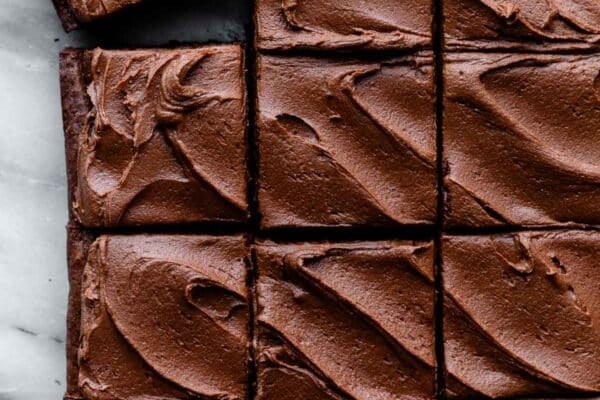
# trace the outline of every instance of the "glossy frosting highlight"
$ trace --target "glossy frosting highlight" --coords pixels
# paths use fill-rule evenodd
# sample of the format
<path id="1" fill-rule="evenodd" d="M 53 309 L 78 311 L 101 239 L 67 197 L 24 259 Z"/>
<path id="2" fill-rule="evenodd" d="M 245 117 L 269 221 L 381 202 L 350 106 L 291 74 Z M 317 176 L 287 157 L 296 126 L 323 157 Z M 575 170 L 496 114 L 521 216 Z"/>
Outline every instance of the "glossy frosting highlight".
<path id="1" fill-rule="evenodd" d="M 554 396 L 584 392 L 600 393 L 600 260 L 600 233 L 588 231 L 559 231 L 555 232 L 528 232 L 494 236 L 446 237 L 443 241 L 443 272 L 446 295 L 444 316 L 446 364 L 449 375 L 449 391 L 451 396 L 461 398 L 482 396 L 499 397 L 522 396 Z"/>
<path id="2" fill-rule="evenodd" d="M 331 226 L 417 224 L 431 224 L 435 220 L 436 191 L 433 69 L 431 55 L 366 62 L 313 58 L 261 56 L 259 62 L 258 101 L 258 137 L 260 157 L 259 186 L 259 206 L 264 227 Z"/>
<path id="3" fill-rule="evenodd" d="M 600 3 L 595 0 L 446 0 L 444 4 L 444 26 L 446 34 L 446 43 L 449 48 L 464 49 L 501 48 L 528 49 L 546 51 L 551 48 L 562 49 L 578 49 L 594 47 L 600 44 Z"/>
<path id="4" fill-rule="evenodd" d="M 80 134 L 77 166 L 78 174 L 74 210 L 80 222 L 87 227 L 181 223 L 205 221 L 242 221 L 246 219 L 247 204 L 246 199 L 245 133 L 246 125 L 242 52 L 239 46 L 232 45 L 191 49 L 118 51 L 96 50 L 91 53 L 89 94 L 93 107 L 88 116 L 88 122 Z"/>
<path id="5" fill-rule="evenodd" d="M 428 0 L 403 0 L 392 2 L 384 0 L 347 0 L 342 2 L 335 0 L 258 0 L 256 13 L 257 29 L 257 43 L 259 48 L 274 50 L 306 49 L 321 50 L 350 50 L 363 49 L 370 50 L 403 49 L 426 47 L 431 45 L 432 3 Z"/>
<path id="6" fill-rule="evenodd" d="M 310 399 L 432 399 L 434 393 L 433 278 L 433 245 L 429 243 L 389 242 L 370 243 L 277 245 L 269 242 L 257 245 L 257 258 L 259 273 L 257 292 L 258 400 Z"/>
<path id="7" fill-rule="evenodd" d="M 447 166 L 445 182 L 447 193 L 447 223 L 452 226 L 471 227 L 475 226 L 516 225 L 536 226 L 582 224 L 600 224 L 598 209 L 600 201 L 600 145 L 598 130 L 600 123 L 600 57 L 596 55 L 569 56 L 524 54 L 450 54 L 446 56 L 445 83 L 444 155 Z"/>
<path id="8" fill-rule="evenodd" d="M 242 400 L 246 398 L 247 371 L 247 340 L 248 312 L 245 263 L 246 250 L 243 237 L 220 238 L 185 236 L 102 236 L 92 245 L 83 274 L 81 340 L 79 352 L 79 388 L 88 399 L 109 400 L 148 399 L 152 398 Z"/>

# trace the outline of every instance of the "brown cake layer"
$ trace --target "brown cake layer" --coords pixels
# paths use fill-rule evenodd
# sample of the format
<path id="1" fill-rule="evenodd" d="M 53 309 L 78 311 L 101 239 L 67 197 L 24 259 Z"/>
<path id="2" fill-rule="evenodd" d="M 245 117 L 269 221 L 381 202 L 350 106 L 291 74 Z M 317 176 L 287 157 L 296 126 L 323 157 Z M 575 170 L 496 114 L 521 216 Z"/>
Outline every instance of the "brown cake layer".
<path id="1" fill-rule="evenodd" d="M 595 0 L 460 0 L 443 0 L 445 42 L 448 49 L 457 50 L 501 49 L 528 50 L 543 52 L 558 50 L 568 51 L 594 48 L 598 49 L 600 44 L 600 2 Z"/>
<path id="2" fill-rule="evenodd" d="M 258 400 L 327 399 L 331 400 L 354 399 L 431 399 L 434 395 L 434 375 L 435 367 L 433 321 L 434 317 L 433 246 L 431 242 L 385 242 L 301 244 L 281 245 L 264 241 L 255 246 L 258 275 L 256 290 L 256 347 Z"/>
<path id="3" fill-rule="evenodd" d="M 416 225 L 434 224 L 436 214 L 436 167 L 433 65 L 431 53 L 421 55 L 370 61 L 325 58 L 260 56 L 258 66 L 257 122 L 259 159 L 258 204 L 264 228 Z"/>
<path id="4" fill-rule="evenodd" d="M 431 0 L 371 0 L 367 2 L 360 0 L 257 0 L 255 17 L 257 26 L 257 46 L 263 50 L 280 50 L 303 49 L 324 51 L 339 50 L 375 50 L 410 49 L 431 47 L 432 36 L 433 4 Z"/>
<path id="5" fill-rule="evenodd" d="M 82 25 L 102 18 L 115 13 L 125 8 L 139 3 L 144 0 L 52 0 L 65 30 L 70 31 L 76 29 Z"/>
<path id="6" fill-rule="evenodd" d="M 201 222 L 244 222 L 247 218 L 246 127 L 246 94 L 242 48 L 238 44 L 168 50 L 66 50 L 61 57 L 61 71 L 64 121 L 73 218 L 86 227 L 108 227 L 196 223 Z"/>
<path id="7" fill-rule="evenodd" d="M 454 227 L 525 226 L 600 225 L 599 205 L 600 201 L 600 100 L 599 55 L 561 55 L 465 53 L 446 55 L 445 74 L 443 149 L 447 167 L 445 179 L 447 198 L 445 218 L 448 225 Z"/>
<path id="8" fill-rule="evenodd" d="M 248 320 L 249 304 L 246 283 L 246 258 L 248 254 L 244 237 L 216 237 L 185 235 L 102 235 L 95 239 L 73 228 L 70 232 L 69 247 L 71 290 L 69 310 L 68 372 L 69 380 L 67 399 L 85 398 L 90 400 L 147 398 L 176 399 L 218 398 L 240 400 L 246 399 L 248 376 Z"/>
<path id="9" fill-rule="evenodd" d="M 443 241 L 443 278 L 446 295 L 444 311 L 444 337 L 445 357 L 448 376 L 448 395 L 453 398 L 480 398 L 484 396 L 510 398 L 514 396 L 544 398 L 556 398 L 567 394 L 600 393 L 600 258 L 600 233 L 587 231 L 557 231 L 553 232 L 525 232 L 512 234 L 472 236 L 446 236 Z"/>

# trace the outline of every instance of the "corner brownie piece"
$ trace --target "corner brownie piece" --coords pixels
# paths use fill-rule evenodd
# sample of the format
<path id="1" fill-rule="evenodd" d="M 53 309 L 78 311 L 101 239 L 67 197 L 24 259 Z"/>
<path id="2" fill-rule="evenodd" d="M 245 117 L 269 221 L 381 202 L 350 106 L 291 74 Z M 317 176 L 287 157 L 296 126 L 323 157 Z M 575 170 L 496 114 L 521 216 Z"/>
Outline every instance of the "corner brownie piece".
<path id="1" fill-rule="evenodd" d="M 257 0 L 256 11 L 257 35 L 257 44 L 260 49 L 273 50 L 307 49 L 314 50 L 377 50 L 410 49 L 425 47 L 431 47 L 432 7 L 432 0 L 371 0 L 367 2 L 360 0 Z"/>
<path id="2" fill-rule="evenodd" d="M 246 264 L 247 250 L 244 237 L 222 237 L 163 235 L 105 235 L 98 238 L 86 249 L 87 259 L 82 274 L 73 274 L 72 288 L 80 288 L 79 299 L 71 298 L 69 316 L 76 317 L 81 306 L 79 357 L 69 362 L 69 377 L 78 376 L 76 387 L 71 386 L 66 398 L 84 398 L 88 400 L 150 398 L 173 399 L 222 398 L 242 400 L 246 398 L 248 369 L 248 320 L 249 310 L 246 283 Z M 82 252 L 81 237 L 71 235 L 72 261 L 77 261 Z"/>
<path id="3" fill-rule="evenodd" d="M 600 258 L 600 233 L 589 231 L 556 231 L 552 232 L 527 232 L 489 236 L 448 236 L 443 239 L 443 278 L 445 291 L 444 334 L 445 359 L 448 376 L 449 398 L 520 397 L 554 398 L 558 396 L 588 393 L 600 394 Z"/>
<path id="4" fill-rule="evenodd" d="M 239 44 L 195 48 L 131 50 L 67 50 L 61 54 L 61 71 L 64 120 L 73 217 L 85 227 L 108 227 L 205 222 L 242 222 L 247 220 L 246 119 L 243 53 Z"/>
<path id="5" fill-rule="evenodd" d="M 311 399 L 434 399 L 434 327 L 433 243 L 427 242 L 390 242 L 298 244 L 281 245 L 270 242 L 259 243 L 255 248 L 258 267 L 256 333 L 258 400 Z"/>
<path id="6" fill-rule="evenodd" d="M 260 163 L 258 198 L 263 227 L 388 226 L 399 224 L 413 225 L 433 224 L 436 214 L 436 168 L 433 67 L 431 53 L 421 55 L 370 61 L 324 58 L 260 56 L 258 68 L 258 142 Z"/>
<path id="7" fill-rule="evenodd" d="M 65 30 L 70 31 L 77 28 L 82 24 L 88 23 L 114 13 L 132 5 L 142 2 L 144 0 L 52 0 L 55 6 Z"/>
<path id="8" fill-rule="evenodd" d="M 521 226 L 536 226 L 600 224 L 600 130 L 600 80 L 599 75 L 600 55 L 571 55 L 497 54 L 447 54 L 445 63 L 444 155 L 448 170 L 445 181 L 447 193 L 447 222 L 449 226 L 474 227 L 506 225 Z"/>
<path id="9" fill-rule="evenodd" d="M 444 25 L 446 46 L 450 49 L 491 49 L 495 48 L 528 49 L 537 51 L 586 49 L 600 45 L 600 3 L 596 0 L 555 0 L 551 1 L 539 0 L 444 0 Z"/>

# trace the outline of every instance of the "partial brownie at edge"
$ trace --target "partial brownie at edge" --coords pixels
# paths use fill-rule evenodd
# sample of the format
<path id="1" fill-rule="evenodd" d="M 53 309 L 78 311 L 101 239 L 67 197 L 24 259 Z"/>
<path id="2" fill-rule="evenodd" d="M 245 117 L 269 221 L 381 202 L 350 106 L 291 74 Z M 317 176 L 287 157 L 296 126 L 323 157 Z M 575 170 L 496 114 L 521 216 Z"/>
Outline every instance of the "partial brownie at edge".
<path id="1" fill-rule="evenodd" d="M 88 23 L 112 14 L 132 5 L 139 3 L 144 0 L 52 0 L 65 30 L 70 31 L 78 28 L 80 25 Z"/>
<path id="2" fill-rule="evenodd" d="M 106 235 L 98 237 L 90 246 L 91 241 L 77 236 L 70 236 L 71 296 L 69 310 L 69 387 L 66 399 L 163 398 L 187 400 L 206 397 L 246 400 L 248 376 L 248 319 L 249 305 L 246 285 L 247 263 L 247 248 L 243 237 L 222 237 L 167 235 Z"/>
<path id="3" fill-rule="evenodd" d="M 566 395 L 600 394 L 600 244 L 600 233 L 588 231 L 557 231 L 553 232 L 525 232 L 514 234 L 471 236 L 446 236 L 443 241 L 443 277 L 445 293 L 444 322 L 444 343 L 447 378 L 448 397 L 457 399 L 504 398 L 562 398 Z"/>
<path id="4" fill-rule="evenodd" d="M 260 165 L 258 183 L 258 199 L 263 228 L 276 228 L 363 226 L 427 225 L 434 223 L 436 215 L 436 161 L 433 64 L 430 52 L 417 55 L 390 59 L 364 61 L 327 58 L 260 56 L 258 67 L 257 129 Z"/>
<path id="5" fill-rule="evenodd" d="M 256 345 L 258 400 L 317 399 L 337 400 L 349 398 L 362 399 L 433 399 L 435 368 L 434 343 L 434 327 L 433 243 L 429 242 L 394 242 L 316 243 L 285 245 L 265 241 L 255 246 L 255 258 L 258 266 L 256 329 Z"/>
<path id="6" fill-rule="evenodd" d="M 247 221 L 246 114 L 243 52 L 239 44 L 207 47 L 157 50 L 67 50 L 61 54 L 61 74 L 63 98 L 63 109 L 73 217 L 85 227 L 108 227 L 207 222 L 242 222 Z"/>
<path id="7" fill-rule="evenodd" d="M 510 1 L 498 0 L 444 0 L 444 26 L 446 47 L 451 50 L 509 49 L 547 52 L 551 50 L 564 50 L 569 51 L 593 48 L 600 48 L 600 2 L 593 0 L 574 1 L 570 0 L 539 1 L 527 0 L 514 0 Z"/>
<path id="8" fill-rule="evenodd" d="M 447 164 L 445 182 L 447 193 L 446 223 L 453 227 L 600 225 L 600 130 L 600 100 L 599 55 L 560 55 L 464 53 L 447 55 L 445 64 L 444 125 L 444 157 Z"/>
<path id="9" fill-rule="evenodd" d="M 394 2 L 383 0 L 372 0 L 367 3 L 361 0 L 340 1 L 336 0 L 304 0 L 300 1 L 278 0 L 257 0 L 256 10 L 257 36 L 257 47 L 266 50 L 285 50 L 298 49 L 321 50 L 392 50 L 431 47 L 432 36 L 431 32 L 433 4 L 431 0 L 399 0 Z"/>

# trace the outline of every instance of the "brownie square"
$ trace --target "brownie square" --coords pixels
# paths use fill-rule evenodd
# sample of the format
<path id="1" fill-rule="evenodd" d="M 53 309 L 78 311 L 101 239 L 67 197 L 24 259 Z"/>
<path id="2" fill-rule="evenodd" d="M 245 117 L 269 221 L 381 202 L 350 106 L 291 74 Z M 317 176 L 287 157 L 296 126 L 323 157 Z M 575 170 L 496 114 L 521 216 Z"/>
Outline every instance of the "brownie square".
<path id="1" fill-rule="evenodd" d="M 65 50 L 61 56 L 61 73 L 64 121 L 73 218 L 86 227 L 110 227 L 211 222 L 243 222 L 247 220 L 246 115 L 243 51 L 238 44 L 194 48 L 129 50 Z"/>
<path id="2" fill-rule="evenodd" d="M 591 54 L 574 56 L 558 55 L 468 53 L 464 54 L 448 54 L 445 66 L 444 123 L 444 155 L 447 166 L 445 181 L 447 193 L 447 225 L 456 227 L 509 226 L 600 225 L 600 130 L 600 81 L 599 74 L 600 56 Z"/>
<path id="3" fill-rule="evenodd" d="M 257 400 L 318 399 L 434 399 L 434 321 L 433 244 L 429 242 L 382 242 L 278 244 L 266 241 L 255 246 L 255 260 L 258 266 L 256 328 Z"/>
<path id="4" fill-rule="evenodd" d="M 263 228 L 367 226 L 421 225 L 434 223 L 436 213 L 436 193 L 434 93 L 432 55 L 427 53 L 391 59 L 365 61 L 325 58 L 260 56 L 258 68 L 258 130 L 259 166 L 258 198 Z"/>
<path id="5" fill-rule="evenodd" d="M 262 50 L 281 50 L 302 49 L 322 51 L 337 50 L 379 50 L 408 49 L 431 47 L 432 10 L 433 4 L 431 0 L 371 0 L 367 2 L 360 0 L 348 0 L 344 1 L 332 0 L 257 0 L 255 17 L 257 28 L 257 45 Z"/>
<path id="6" fill-rule="evenodd" d="M 596 0 L 555 0 L 551 1 L 531 0 L 444 0 L 444 26 L 446 47 L 450 49 L 505 49 L 545 51 L 552 50 L 571 50 L 597 48 L 600 43 L 600 3 Z"/>
<path id="7" fill-rule="evenodd" d="M 444 328 L 444 343 L 449 397 L 459 399 L 490 397 L 514 398 L 518 396 L 548 398 L 558 396 L 600 392 L 600 258 L 600 231 L 550 231 L 478 236 L 448 236 L 443 239 L 443 277 L 445 293 Z"/>
<path id="8" fill-rule="evenodd" d="M 144 0 L 52 0 L 65 30 L 70 31 L 76 29 L 82 24 L 88 23 L 112 14 L 132 5 L 142 2 Z"/>
<path id="9" fill-rule="evenodd" d="M 66 399 L 182 399 L 189 400 L 201 398 L 246 399 L 248 378 L 248 346 L 249 304 L 246 284 L 248 251 L 243 237 L 216 237 L 184 235 L 102 235 L 92 242 L 87 233 L 70 235 L 71 295 L 69 309 L 69 388 Z"/>

